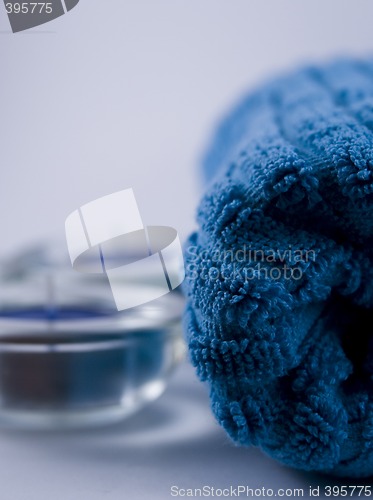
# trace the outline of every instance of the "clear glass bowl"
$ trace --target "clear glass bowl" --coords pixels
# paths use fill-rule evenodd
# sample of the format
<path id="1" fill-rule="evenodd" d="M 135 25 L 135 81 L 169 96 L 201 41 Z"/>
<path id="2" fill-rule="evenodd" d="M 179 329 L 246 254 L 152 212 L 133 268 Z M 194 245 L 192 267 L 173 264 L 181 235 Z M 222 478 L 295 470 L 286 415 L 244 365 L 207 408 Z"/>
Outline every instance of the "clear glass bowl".
<path id="1" fill-rule="evenodd" d="M 128 416 L 159 396 L 165 388 L 170 375 L 185 354 L 180 324 L 183 301 L 181 294 L 176 291 L 142 306 L 119 312 L 115 308 L 108 283 L 103 276 L 79 274 L 73 271 L 65 261 L 50 260 L 46 253 L 39 251 L 31 255 L 27 252 L 17 259 L 3 262 L 0 284 L 0 425 L 27 428 L 60 428 L 107 424 Z M 141 285 L 134 284 L 135 293 L 141 293 Z"/>

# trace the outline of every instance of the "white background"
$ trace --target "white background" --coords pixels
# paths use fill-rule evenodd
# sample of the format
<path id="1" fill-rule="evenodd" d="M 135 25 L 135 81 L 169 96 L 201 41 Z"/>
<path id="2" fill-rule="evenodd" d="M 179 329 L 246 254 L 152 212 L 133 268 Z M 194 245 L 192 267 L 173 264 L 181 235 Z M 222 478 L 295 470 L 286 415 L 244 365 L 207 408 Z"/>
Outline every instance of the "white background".
<path id="1" fill-rule="evenodd" d="M 193 226 L 195 209 L 200 193 L 198 164 L 217 121 L 244 92 L 267 76 L 305 62 L 348 53 L 365 54 L 373 50 L 372 18 L 373 6 L 372 0 L 305 0 L 301 1 L 267 0 L 80 0 L 78 6 L 68 14 L 35 30 L 12 35 L 4 9 L 0 9 L 0 61 L 1 67 L 0 118 L 0 215 L 1 252 L 49 236 L 64 239 L 64 220 L 69 213 L 82 204 L 125 187 L 134 187 L 145 223 L 174 225 L 184 238 Z"/>
<path id="2" fill-rule="evenodd" d="M 84 203 L 126 187 L 133 187 L 146 224 L 172 224 L 184 238 L 193 227 L 194 213 L 201 190 L 198 173 L 199 160 L 217 120 L 242 93 L 265 77 L 298 64 L 342 54 L 366 54 L 373 50 L 373 2 L 369 0 L 269 0 L 81 0 L 77 7 L 66 16 L 30 32 L 11 34 L 5 12 L 0 6 L 0 166 L 0 214 L 1 254 L 44 237 L 64 238 L 64 220 L 69 213 Z M 308 487 L 310 476 L 285 469 L 256 451 L 234 448 L 211 418 L 204 389 L 194 378 L 191 370 L 184 367 L 167 393 L 154 405 L 129 422 L 106 430 L 61 436 L 57 433 L 35 434 L 1 432 L 0 437 L 0 499 L 5 500 L 159 499 L 168 498 L 171 484 L 195 487 L 210 484 L 216 486 L 238 483 L 261 487 Z"/>

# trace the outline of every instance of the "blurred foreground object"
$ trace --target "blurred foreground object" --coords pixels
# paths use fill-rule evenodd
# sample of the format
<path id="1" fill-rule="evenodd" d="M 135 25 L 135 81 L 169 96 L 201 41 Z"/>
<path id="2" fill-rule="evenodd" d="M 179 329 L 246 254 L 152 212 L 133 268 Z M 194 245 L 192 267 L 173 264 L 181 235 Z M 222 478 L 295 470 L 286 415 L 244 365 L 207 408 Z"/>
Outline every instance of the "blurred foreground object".
<path id="1" fill-rule="evenodd" d="M 176 291 L 147 304 L 121 312 L 117 311 L 108 282 L 103 275 L 85 275 L 72 270 L 67 256 L 61 256 L 49 249 L 40 248 L 26 252 L 1 262 L 0 295 L 0 425 L 33 428 L 57 428 L 107 424 L 128 416 L 159 396 L 163 391 L 174 368 L 183 357 L 183 342 L 179 323 L 183 304 L 182 296 Z M 134 293 L 141 294 L 141 284 L 134 285 Z"/>
<path id="2" fill-rule="evenodd" d="M 346 60 L 319 67 L 307 68 L 269 83 L 243 100 L 218 129 L 214 145 L 206 158 L 204 170 L 209 186 L 199 208 L 199 231 L 192 235 L 186 246 L 187 334 L 191 357 L 201 379 L 209 382 L 213 410 L 217 419 L 238 445 L 258 445 L 273 457 L 296 468 L 321 471 L 344 476 L 368 476 L 373 474 L 373 88 L 373 62 Z"/>

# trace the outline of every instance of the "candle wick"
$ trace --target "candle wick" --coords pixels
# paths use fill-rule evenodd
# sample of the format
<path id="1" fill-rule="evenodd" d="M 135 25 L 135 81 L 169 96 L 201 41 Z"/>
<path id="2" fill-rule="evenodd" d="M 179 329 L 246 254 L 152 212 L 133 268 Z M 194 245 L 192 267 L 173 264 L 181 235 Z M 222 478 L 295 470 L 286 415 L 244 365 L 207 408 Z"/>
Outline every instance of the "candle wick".
<path id="1" fill-rule="evenodd" d="M 46 308 L 46 316 L 51 328 L 53 328 L 55 319 L 57 318 L 57 308 L 55 292 L 55 285 L 52 273 L 48 273 L 46 280 L 47 293 Z"/>

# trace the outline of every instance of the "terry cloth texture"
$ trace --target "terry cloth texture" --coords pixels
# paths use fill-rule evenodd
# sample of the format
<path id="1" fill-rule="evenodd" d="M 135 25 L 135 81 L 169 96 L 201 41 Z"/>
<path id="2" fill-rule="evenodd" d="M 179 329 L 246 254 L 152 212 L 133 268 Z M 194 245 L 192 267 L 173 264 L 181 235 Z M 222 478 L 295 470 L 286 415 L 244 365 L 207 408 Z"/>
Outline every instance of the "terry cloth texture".
<path id="1" fill-rule="evenodd" d="M 237 445 L 259 445 L 271 456 L 293 467 L 361 478 L 373 474 L 373 82 L 373 62 L 344 60 L 320 67 L 307 68 L 269 83 L 243 100 L 218 129 L 214 144 L 205 161 L 204 172 L 209 184 L 198 211 L 199 230 L 190 237 L 185 250 L 187 277 L 185 286 L 188 299 L 185 321 L 191 359 L 201 379 L 209 384 L 213 413 Z"/>

